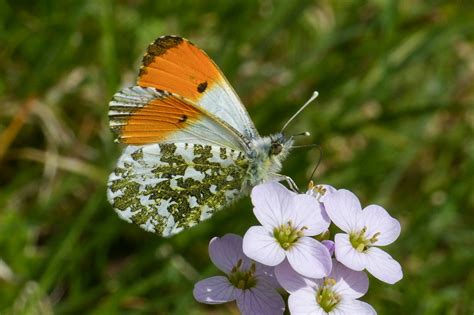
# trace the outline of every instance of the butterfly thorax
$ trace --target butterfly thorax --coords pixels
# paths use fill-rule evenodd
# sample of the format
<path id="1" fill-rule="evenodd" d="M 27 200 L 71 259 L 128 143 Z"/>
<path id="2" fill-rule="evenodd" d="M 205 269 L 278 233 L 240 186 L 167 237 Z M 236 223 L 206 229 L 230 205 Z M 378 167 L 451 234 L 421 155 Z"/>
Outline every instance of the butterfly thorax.
<path id="1" fill-rule="evenodd" d="M 282 163 L 288 155 L 293 142 L 293 138 L 286 138 L 283 134 L 279 133 L 265 137 L 257 138 L 252 141 L 249 157 L 252 162 L 249 166 L 243 186 L 244 190 L 249 189 L 267 180 L 278 180 L 281 176 L 279 173 L 282 167 Z"/>

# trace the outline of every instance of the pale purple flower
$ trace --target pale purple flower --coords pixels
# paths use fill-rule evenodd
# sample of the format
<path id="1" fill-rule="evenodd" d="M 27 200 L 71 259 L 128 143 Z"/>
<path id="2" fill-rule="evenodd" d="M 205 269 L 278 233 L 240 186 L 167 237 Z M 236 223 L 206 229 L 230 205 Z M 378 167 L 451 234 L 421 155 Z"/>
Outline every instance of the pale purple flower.
<path id="1" fill-rule="evenodd" d="M 243 254 L 242 247 L 242 238 L 234 234 L 227 234 L 220 238 L 216 237 L 212 239 L 209 245 L 209 255 L 214 265 L 226 274 L 226 276 L 216 276 L 202 280 L 195 284 L 193 292 L 195 299 L 201 303 L 212 304 L 219 304 L 229 302 L 235 300 L 239 309 L 242 314 L 266 314 L 270 315 L 277 314 L 283 314 L 285 307 L 284 301 L 281 296 L 276 290 L 279 286 L 273 274 L 273 268 L 268 267 L 252 261 Z"/>
<path id="2" fill-rule="evenodd" d="M 361 205 L 357 197 L 352 192 L 342 189 L 327 195 L 324 200 L 325 209 L 334 224 L 347 233 L 340 233 L 335 235 L 335 255 L 336 259 L 351 269 L 358 271 L 365 269 L 378 279 L 387 283 L 392 284 L 402 279 L 403 275 L 400 264 L 396 261 L 387 253 L 376 246 L 384 246 L 392 243 L 398 238 L 401 228 L 399 222 L 388 214 L 386 210 L 377 205 L 370 205 L 362 210 Z"/>
<path id="3" fill-rule="evenodd" d="M 320 203 L 314 198 L 306 194 L 297 194 L 287 189 L 282 185 L 276 182 L 267 182 L 253 188 L 251 195 L 255 215 L 262 226 L 253 226 L 245 233 L 243 241 L 243 251 L 249 257 L 267 266 L 275 266 L 287 259 L 293 268 L 298 272 L 308 277 L 319 278 L 329 274 L 332 265 L 328 248 L 312 237 L 326 231 L 329 226 L 330 222 Z"/>
<path id="4" fill-rule="evenodd" d="M 305 277 L 294 271 L 286 261 L 275 268 L 275 274 L 282 287 L 290 293 L 288 301 L 289 310 L 292 315 L 303 315 L 312 314 L 321 315 L 325 314 L 350 315 L 356 314 L 361 315 L 365 314 L 370 315 L 376 314 L 375 310 L 368 304 L 357 299 L 361 297 L 367 292 L 369 283 L 367 276 L 364 272 L 351 270 L 333 259 L 332 270 L 330 274 L 322 279 L 313 279 Z"/>

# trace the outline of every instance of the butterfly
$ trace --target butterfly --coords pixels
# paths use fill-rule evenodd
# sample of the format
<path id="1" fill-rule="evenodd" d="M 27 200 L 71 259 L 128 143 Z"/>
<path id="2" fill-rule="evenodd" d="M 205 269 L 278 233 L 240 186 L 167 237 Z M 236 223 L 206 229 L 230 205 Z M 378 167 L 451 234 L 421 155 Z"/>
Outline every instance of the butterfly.
<path id="1" fill-rule="evenodd" d="M 203 51 L 186 39 L 175 36 L 161 36 L 149 45 L 143 58 L 136 86 L 125 88 L 115 94 L 109 104 L 109 123 L 112 130 L 117 136 L 116 140 L 126 145 L 113 172 L 109 175 L 107 195 L 110 203 L 121 218 L 151 232 L 164 236 L 171 236 L 206 219 L 233 201 L 249 193 L 252 187 L 265 181 L 289 179 L 278 173 L 293 144 L 293 137 L 285 137 L 282 132 L 264 137 L 260 136 L 241 101 L 219 68 Z"/>

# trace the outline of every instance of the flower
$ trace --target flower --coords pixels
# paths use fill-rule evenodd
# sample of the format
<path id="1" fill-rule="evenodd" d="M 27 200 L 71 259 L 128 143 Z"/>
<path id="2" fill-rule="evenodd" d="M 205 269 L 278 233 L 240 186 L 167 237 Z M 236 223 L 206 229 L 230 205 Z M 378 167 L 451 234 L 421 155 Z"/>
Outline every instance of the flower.
<path id="1" fill-rule="evenodd" d="M 308 191 L 305 193 L 316 198 L 319 202 L 324 202 L 325 197 L 332 193 L 336 191 L 337 191 L 333 186 L 322 184 L 315 185 L 313 181 L 311 180 L 308 185 Z"/>
<path id="2" fill-rule="evenodd" d="M 361 297 L 367 292 L 369 283 L 367 276 L 364 272 L 351 270 L 335 260 L 330 274 L 322 279 L 313 279 L 302 276 L 293 270 L 286 261 L 275 268 L 275 274 L 282 287 L 290 293 L 288 301 L 289 310 L 292 315 L 315 314 L 321 315 L 326 314 L 350 315 L 355 314 L 376 314 L 375 310 L 368 304 L 357 299 Z"/>
<path id="3" fill-rule="evenodd" d="M 234 234 L 227 234 L 220 238 L 216 237 L 211 240 L 209 246 L 209 254 L 212 261 L 220 270 L 226 273 L 226 276 L 216 276 L 202 280 L 195 284 L 193 294 L 196 300 L 202 303 L 211 304 L 219 304 L 236 300 L 239 309 L 242 314 L 283 314 L 285 307 L 284 301 L 281 296 L 276 290 L 279 286 L 273 274 L 273 268 L 268 267 L 252 261 L 243 254 L 242 247 L 242 238 Z"/>
<path id="4" fill-rule="evenodd" d="M 401 228 L 399 222 L 388 214 L 386 210 L 377 205 L 370 205 L 362 210 L 359 200 L 353 193 L 347 190 L 342 189 L 325 196 L 324 203 L 325 209 L 331 220 L 341 229 L 347 233 L 339 233 L 335 235 L 335 256 L 337 260 L 353 270 L 359 271 L 365 269 L 378 279 L 387 283 L 392 284 L 400 280 L 403 276 L 400 264 L 396 261 L 387 253 L 376 246 L 384 246 L 392 243 L 398 238 Z"/>
<path id="5" fill-rule="evenodd" d="M 330 222 L 320 203 L 315 198 L 305 194 L 297 194 L 288 190 L 282 185 L 276 182 L 267 182 L 253 188 L 251 195 L 255 215 L 262 226 L 252 226 L 245 234 L 243 240 L 243 250 L 246 255 L 256 261 L 268 266 L 275 266 L 287 259 L 291 266 L 300 274 L 314 278 L 320 278 L 330 273 L 332 264 L 329 251 L 323 244 L 311 237 L 326 231 L 329 226 Z"/>

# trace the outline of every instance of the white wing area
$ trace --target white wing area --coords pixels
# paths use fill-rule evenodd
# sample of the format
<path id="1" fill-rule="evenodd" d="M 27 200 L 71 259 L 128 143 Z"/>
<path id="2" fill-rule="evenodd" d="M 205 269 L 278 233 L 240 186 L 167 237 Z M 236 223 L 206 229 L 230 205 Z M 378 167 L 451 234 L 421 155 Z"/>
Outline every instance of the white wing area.
<path id="1" fill-rule="evenodd" d="M 235 130 L 220 119 L 215 117 L 210 113 L 200 109 L 201 105 L 195 104 L 191 101 L 165 91 L 161 91 L 154 88 L 135 86 L 120 91 L 114 95 L 109 105 L 110 126 L 118 135 L 120 141 L 133 144 L 149 142 L 170 143 L 180 142 L 195 143 L 207 143 L 219 146 L 232 148 L 236 150 L 246 150 L 247 146 L 244 138 Z M 195 110 L 190 115 L 200 114 L 198 119 L 191 119 L 181 122 L 175 116 L 178 109 L 171 106 L 167 107 L 165 102 L 171 98 L 184 106 L 198 108 L 199 112 Z M 174 118 L 176 122 L 171 127 L 175 129 L 170 133 L 166 128 L 171 128 L 169 123 L 163 125 L 163 120 L 169 120 Z M 136 111 L 147 106 L 151 109 L 146 112 L 146 116 Z M 218 101 L 217 97 L 223 97 L 222 94 L 211 93 L 208 95 Z M 165 104 L 150 104 L 154 100 L 162 100 Z M 126 128 L 134 130 L 128 132 Z M 185 109 L 181 109 L 185 113 Z M 210 99 L 205 101 L 210 102 Z"/>
<path id="2" fill-rule="evenodd" d="M 120 217 L 126 221 L 135 223 L 145 230 L 165 236 L 171 236 L 208 218 L 215 212 L 238 197 L 242 195 L 242 185 L 248 166 L 248 162 L 245 153 L 228 148 L 205 144 L 175 143 L 177 144 L 153 144 L 141 146 L 128 146 L 123 153 L 118 162 L 116 168 L 109 178 L 107 195 L 110 202 Z"/>
<path id="3" fill-rule="evenodd" d="M 244 106 L 236 93 L 224 77 L 222 73 L 220 79 L 215 84 L 205 91 L 199 100 L 197 105 L 201 106 L 215 116 L 226 122 L 248 139 L 253 139 L 259 137 L 258 133 Z"/>

